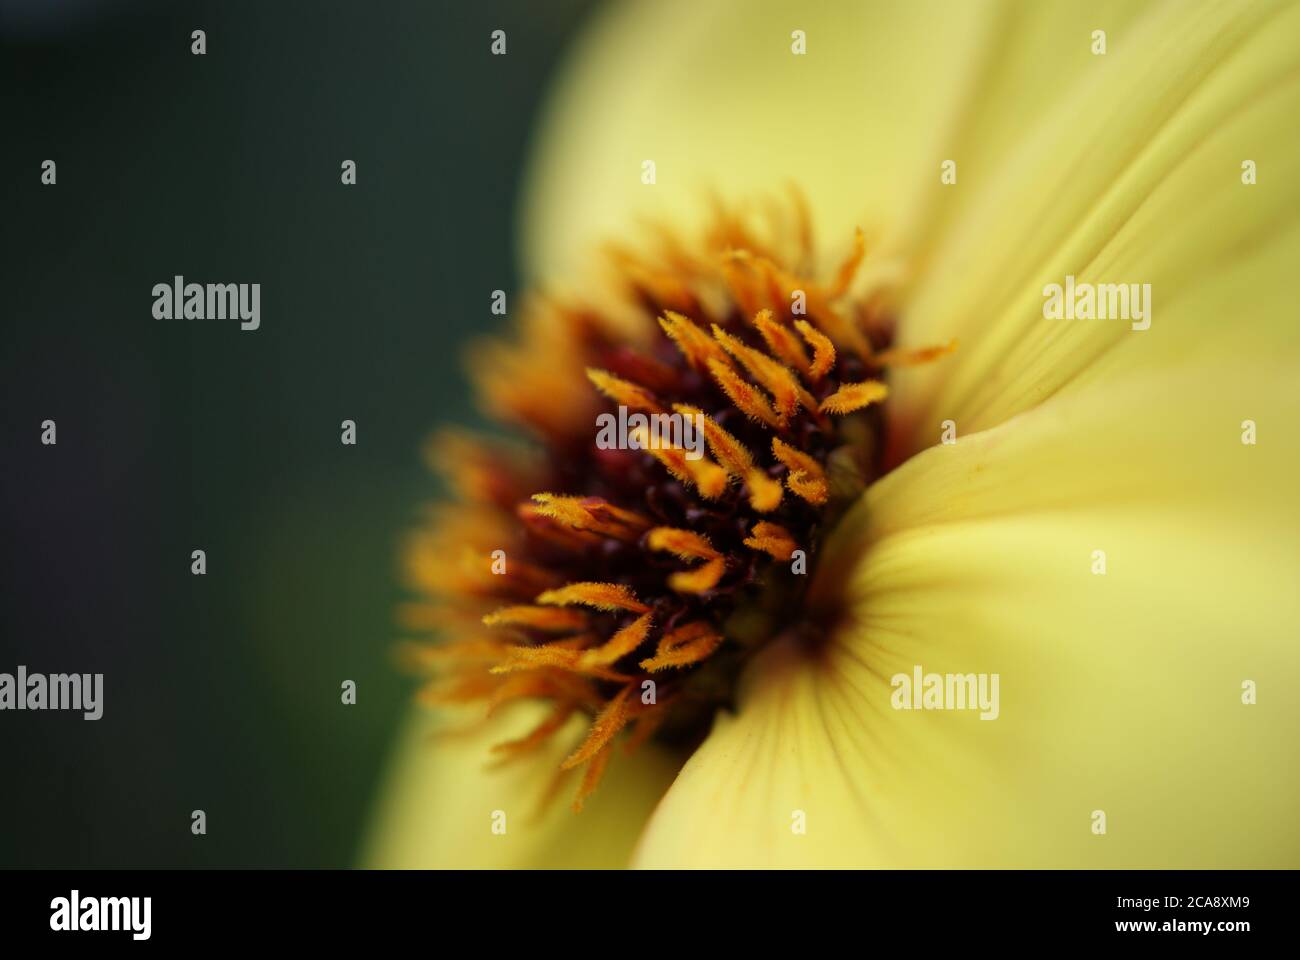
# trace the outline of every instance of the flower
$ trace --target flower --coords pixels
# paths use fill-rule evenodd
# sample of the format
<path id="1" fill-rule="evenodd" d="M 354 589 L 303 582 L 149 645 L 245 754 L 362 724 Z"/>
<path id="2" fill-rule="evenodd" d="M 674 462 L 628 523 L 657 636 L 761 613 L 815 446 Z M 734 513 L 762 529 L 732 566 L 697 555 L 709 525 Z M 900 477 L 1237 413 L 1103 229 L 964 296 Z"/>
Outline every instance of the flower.
<path id="1" fill-rule="evenodd" d="M 404 748 L 367 856 L 382 865 L 648 866 L 1295 866 L 1300 845 L 1289 815 L 1300 793 L 1292 739 L 1300 714 L 1300 649 L 1294 639 L 1300 522 L 1290 480 L 1300 462 L 1292 275 L 1300 244 L 1300 4 L 627 4 L 612 9 L 589 36 L 560 82 L 537 153 L 525 223 L 526 258 L 533 277 L 582 276 L 581 256 L 601 236 L 631 237 L 628 226 L 647 210 L 673 237 L 712 236 L 741 229 L 700 202 L 700 184 L 720 184 L 727 198 L 763 196 L 793 178 L 805 192 L 818 249 L 867 226 L 866 254 L 837 304 L 809 307 L 838 351 L 870 358 L 875 337 L 910 354 L 958 340 L 960 349 L 936 361 L 888 370 L 888 400 L 853 416 L 864 424 L 853 443 L 858 478 L 867 485 L 851 508 L 826 523 L 820 512 L 797 531 L 809 537 L 811 578 L 791 626 L 759 631 L 701 743 L 683 760 L 655 738 L 611 765 L 580 815 L 555 803 L 530 820 L 527 798 L 569 754 L 563 737 L 583 739 L 580 716 L 557 716 L 535 762 L 484 768 L 487 746 L 528 735 L 549 709 L 539 704 L 497 715 L 462 738 Z M 546 382 L 549 401 L 522 407 L 556 431 L 592 425 L 590 380 L 567 349 L 569 327 L 536 319 L 515 347 L 482 356 L 499 397 Z M 1116 320 L 1048 320 L 1044 288 L 1075 278 L 1080 284 L 1150 283 L 1148 328 Z M 963 709 L 899 710 L 899 676 L 999 677 L 1000 704 L 988 722 Z M 778 279 L 728 288 L 749 321 L 809 275 L 776 255 L 756 258 L 757 233 L 728 248 Z M 780 398 L 721 336 L 700 341 L 723 351 L 773 408 Z M 633 338 L 640 327 L 606 301 L 582 317 Z M 469 485 L 479 496 L 508 496 L 517 474 L 495 471 Z M 685 265 L 656 285 L 655 303 L 701 278 Z M 705 565 L 713 559 L 699 544 L 665 532 L 658 541 Z M 631 534 L 644 521 L 597 509 L 595 520 Z M 732 477 L 750 511 L 763 481 Z M 785 500 L 797 467 L 774 451 Z M 605 379 L 605 391 L 624 402 L 640 395 Z M 806 35 L 806 55 L 790 50 L 791 32 Z M 578 451 L 574 470 L 586 471 L 595 451 Z M 656 183 L 636 177 L 650 158 Z"/>

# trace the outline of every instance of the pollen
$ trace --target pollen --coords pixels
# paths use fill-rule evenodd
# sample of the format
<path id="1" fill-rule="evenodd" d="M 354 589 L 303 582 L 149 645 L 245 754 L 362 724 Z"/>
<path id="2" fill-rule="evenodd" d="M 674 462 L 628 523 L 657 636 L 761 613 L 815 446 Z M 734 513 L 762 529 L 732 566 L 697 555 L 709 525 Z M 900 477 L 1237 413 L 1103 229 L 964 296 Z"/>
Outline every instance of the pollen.
<path id="1" fill-rule="evenodd" d="M 529 699 L 550 704 L 541 721 L 521 737 L 494 746 L 496 763 L 536 763 L 542 745 L 568 736 L 560 777 L 582 768 L 572 806 L 582 809 L 611 763 L 649 739 L 687 750 L 707 734 L 715 711 L 729 707 L 735 682 L 757 649 L 781 637 L 815 644 L 819 621 L 804 600 L 831 523 L 878 474 L 885 450 L 889 369 L 941 361 L 957 344 L 897 349 L 888 297 L 871 287 L 873 252 L 862 230 L 847 238 L 839 259 L 819 270 L 805 204 L 797 196 L 789 206 L 774 205 L 766 220 L 720 208 L 712 225 L 695 237 L 658 224 L 645 244 L 622 243 L 607 250 L 615 296 L 587 301 L 536 298 L 523 307 L 513 334 L 475 350 L 472 371 L 485 414 L 527 435 L 527 444 L 444 431 L 429 445 L 428 459 L 445 478 L 450 497 L 412 537 L 407 566 L 419 598 L 405 607 L 404 625 L 429 638 L 405 647 L 404 662 L 429 677 L 418 698 L 434 705 L 480 705 L 489 713 Z M 612 414 L 628 427 L 615 444 L 597 443 L 597 419 Z"/>

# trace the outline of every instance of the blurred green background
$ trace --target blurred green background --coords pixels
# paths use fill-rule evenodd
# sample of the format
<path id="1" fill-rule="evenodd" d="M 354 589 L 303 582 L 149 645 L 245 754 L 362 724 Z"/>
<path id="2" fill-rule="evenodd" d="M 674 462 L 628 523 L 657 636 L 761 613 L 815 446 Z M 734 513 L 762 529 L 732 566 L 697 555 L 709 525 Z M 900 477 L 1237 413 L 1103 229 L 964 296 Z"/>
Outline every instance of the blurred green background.
<path id="1" fill-rule="evenodd" d="M 515 289 L 513 218 L 526 147 L 545 84 L 593 2 L 266 2 L 154 3 L 125 0 L 0 0 L 0 235 L 3 239 L 3 579 L 0 583 L 0 671 L 105 673 L 104 719 L 49 712 L 0 713 L 0 866 L 328 866 L 353 864 L 382 771 L 413 690 L 391 659 L 402 589 L 396 551 L 404 531 L 437 489 L 418 452 L 436 422 L 474 418 L 460 357 L 465 340 L 499 326 L 488 310 L 492 289 Z M 237 321 L 154 320 L 151 287 L 178 274 L 196 282 L 260 282 L 262 329 L 241 333 Z M 489 55 L 490 31 L 507 30 L 508 55 Z M 57 420 L 58 446 L 39 445 L 40 422 Z M 190 551 L 207 550 L 208 575 L 190 575 Z M 358 422 L 357 446 L 339 444 L 342 419 Z M 191 836 L 190 810 L 206 810 L 208 835 Z M 191 30 L 207 31 L 207 55 L 190 55 Z M 342 160 L 357 161 L 358 185 L 340 185 Z M 40 185 L 42 160 L 57 161 L 57 186 Z M 357 682 L 358 705 L 341 705 L 340 683 Z"/>

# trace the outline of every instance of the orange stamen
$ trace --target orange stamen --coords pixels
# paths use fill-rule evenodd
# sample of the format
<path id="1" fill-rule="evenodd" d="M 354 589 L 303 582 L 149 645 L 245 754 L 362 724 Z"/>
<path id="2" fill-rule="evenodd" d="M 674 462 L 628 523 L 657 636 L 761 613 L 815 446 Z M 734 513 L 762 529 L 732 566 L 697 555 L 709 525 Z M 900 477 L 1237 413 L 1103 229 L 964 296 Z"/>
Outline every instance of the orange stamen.
<path id="1" fill-rule="evenodd" d="M 649 520 L 634 512 L 621 509 L 598 497 L 565 496 L 548 493 L 539 493 L 532 496 L 537 514 L 558 521 L 576 529 L 589 531 L 628 542 L 635 541 L 650 524 Z"/>
<path id="2" fill-rule="evenodd" d="M 679 627 L 662 638 L 655 656 L 639 662 L 642 669 L 652 672 L 693 664 L 711 655 L 723 641 L 723 636 L 715 631 L 707 621 L 695 621 Z"/>
<path id="3" fill-rule="evenodd" d="M 610 639 L 600 646 L 583 652 L 577 661 L 579 665 L 586 668 L 611 665 L 637 648 L 646 638 L 652 623 L 652 614 L 646 613 L 616 632 Z"/>
<path id="4" fill-rule="evenodd" d="M 625 726 L 632 716 L 631 697 L 634 685 L 628 684 L 620 689 L 595 716 L 586 738 L 579 748 L 561 764 L 561 769 L 571 769 L 593 757 L 611 742 L 613 737 Z"/>
<path id="5" fill-rule="evenodd" d="M 659 323 L 664 331 L 673 341 L 692 367 L 702 371 L 712 359 L 723 360 L 726 355 L 709 336 L 687 317 L 672 311 L 666 311 L 665 316 L 659 319 Z"/>
<path id="6" fill-rule="evenodd" d="M 691 531 L 667 527 L 656 527 L 647 533 L 647 544 L 652 550 L 670 552 L 684 560 L 697 559 L 713 560 L 721 556 L 712 546 L 706 537 Z"/>
<path id="7" fill-rule="evenodd" d="M 652 444 L 649 430 L 642 426 L 632 431 L 631 436 L 642 449 L 661 463 L 672 475 L 685 484 L 694 485 L 704 499 L 717 499 L 726 490 L 727 478 L 726 471 L 706 458 L 690 459 L 683 448 L 664 443 Z"/>
<path id="8" fill-rule="evenodd" d="M 565 632 L 586 627 L 587 615 L 581 611 L 551 609 L 528 605 L 517 605 L 500 609 L 483 617 L 481 622 L 488 626 L 516 626 L 533 628 L 549 632 Z"/>
<path id="9" fill-rule="evenodd" d="M 576 813 L 581 813 L 586 800 L 595 790 L 603 777 L 612 754 L 612 746 L 608 744 L 590 760 L 572 804 L 572 810 Z"/>
<path id="10" fill-rule="evenodd" d="M 545 515 L 550 512 L 535 502 L 517 504 L 516 514 L 527 526 L 530 532 L 541 539 L 566 549 L 580 551 L 590 546 L 601 543 L 600 536 L 589 530 L 582 530 L 565 523 L 559 522 L 552 517 Z"/>
<path id="11" fill-rule="evenodd" d="M 655 733 L 662 723 L 666 713 L 663 708 L 668 702 L 661 699 L 657 704 L 658 710 L 642 709 L 636 716 L 632 731 L 625 741 L 624 752 L 630 755 Z"/>
<path id="12" fill-rule="evenodd" d="M 534 750 L 540 746 L 554 733 L 562 728 L 575 711 L 575 705 L 570 702 L 561 702 L 556 705 L 555 709 L 525 736 L 514 740 L 500 742 L 491 747 L 492 753 L 502 753 L 514 757 Z"/>
<path id="13" fill-rule="evenodd" d="M 778 525 L 766 522 L 759 522 L 753 527 L 750 537 L 744 540 L 744 544 L 754 549 L 767 553 L 777 560 L 788 561 L 798 545 L 789 531 Z"/>
<path id="14" fill-rule="evenodd" d="M 610 399 L 631 409 L 643 410 L 652 413 L 660 413 L 664 411 L 654 394 L 648 390 L 630 381 L 622 379 L 602 370 L 588 367 L 585 372 L 587 376 L 600 392 Z"/>
<path id="15" fill-rule="evenodd" d="M 746 475 L 745 480 L 746 486 L 749 491 L 749 503 L 754 510 L 761 513 L 767 513 L 777 508 L 780 504 L 783 496 L 781 484 L 769 477 L 761 470 L 753 467 Z"/>
<path id="16" fill-rule="evenodd" d="M 819 383 L 834 367 L 836 356 L 834 344 L 831 340 L 805 320 L 795 320 L 796 328 L 804 339 L 814 350 L 814 358 L 807 373 L 814 384 Z"/>
<path id="17" fill-rule="evenodd" d="M 714 336 L 724 348 L 742 364 L 745 368 L 774 398 L 776 410 L 782 424 L 794 414 L 799 404 L 803 403 L 810 409 L 816 409 L 815 401 L 799 384 L 790 370 L 762 352 L 750 347 L 724 331 L 715 324 L 713 328 Z"/>
<path id="18" fill-rule="evenodd" d="M 583 652 L 567 644 L 560 642 L 536 646 L 510 646 L 505 653 L 505 659 L 493 666 L 489 672 L 495 675 L 542 669 L 551 669 L 589 676 L 597 679 L 626 682 L 629 677 L 600 664 L 584 662 Z"/>
<path id="19" fill-rule="evenodd" d="M 710 359 L 707 366 L 715 380 L 731 402 L 743 413 L 750 418 L 764 423 L 773 428 L 782 427 L 782 420 L 757 390 L 738 376 L 732 367 L 724 361 Z"/>
<path id="20" fill-rule="evenodd" d="M 812 457 L 774 437 L 772 446 L 774 456 L 790 469 L 786 479 L 787 487 L 798 496 L 815 505 L 822 505 L 828 500 L 829 488 L 825 474 L 820 464 Z"/>
<path id="21" fill-rule="evenodd" d="M 575 582 L 554 590 L 545 591 L 535 599 L 538 604 L 558 606 L 579 605 L 589 606 L 602 611 L 629 610 L 638 613 L 648 612 L 650 607 L 638 600 L 633 592 L 626 585 L 596 582 Z"/>
<path id="22" fill-rule="evenodd" d="M 753 322 L 771 352 L 788 365 L 806 375 L 810 375 L 811 365 L 801 342 L 788 328 L 774 319 L 772 311 L 765 309 L 759 311 L 754 317 Z"/>
<path id="23" fill-rule="evenodd" d="M 677 572 L 670 575 L 667 582 L 670 588 L 679 593 L 702 594 L 712 589 L 726 572 L 726 561 L 721 558 L 706 562 L 693 570 Z"/>
<path id="24" fill-rule="evenodd" d="M 501 681 L 488 699 L 488 711 L 489 715 L 506 703 L 521 699 L 552 697 L 559 699 L 566 699 L 590 705 L 599 701 L 599 697 L 588 681 L 576 675 L 539 670 L 510 676 Z"/>
<path id="25" fill-rule="evenodd" d="M 843 385 L 834 393 L 823 400 L 820 406 L 822 412 L 842 415 L 858 410 L 884 399 L 888 394 L 888 388 L 884 383 L 877 381 L 865 381 Z"/>
<path id="26" fill-rule="evenodd" d="M 829 296 L 833 299 L 842 296 L 848 289 L 865 255 L 866 249 L 864 232 L 859 228 L 855 230 L 854 247 L 841 266 L 834 282 L 829 289 Z"/>
<path id="27" fill-rule="evenodd" d="M 738 440 L 711 418 L 698 408 L 683 404 L 674 404 L 674 411 L 685 416 L 694 417 L 699 416 L 703 418 L 705 438 L 710 450 L 723 468 L 732 476 L 743 476 L 752 468 L 753 458 L 749 450 Z"/>
<path id="28" fill-rule="evenodd" d="M 927 364 L 957 350 L 958 341 L 954 339 L 945 345 L 913 349 L 895 348 L 874 355 L 869 359 L 874 366 L 896 366 L 907 367 Z"/>

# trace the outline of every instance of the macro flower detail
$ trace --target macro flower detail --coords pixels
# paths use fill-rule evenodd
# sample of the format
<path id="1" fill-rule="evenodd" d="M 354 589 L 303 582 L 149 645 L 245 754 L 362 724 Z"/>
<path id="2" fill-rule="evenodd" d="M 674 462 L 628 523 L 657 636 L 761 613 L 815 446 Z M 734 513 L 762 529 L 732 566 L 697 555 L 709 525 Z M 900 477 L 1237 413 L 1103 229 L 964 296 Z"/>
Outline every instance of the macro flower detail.
<path id="1" fill-rule="evenodd" d="M 452 707 L 417 715 L 396 757 L 366 857 L 379 865 L 574 867 L 1276 867 L 1296 865 L 1294 733 L 1300 726 L 1300 644 L 1295 643 L 1300 397 L 1293 278 L 1300 247 L 1300 5 L 1282 2 L 1033 3 L 1022 0 L 790 3 L 719 0 L 702 23 L 691 0 L 628 0 L 598 16 L 557 77 L 533 144 L 519 230 L 524 276 L 537 302 L 471 358 L 485 413 L 542 439 L 534 449 L 444 433 L 431 449 L 454 494 L 415 535 L 408 569 L 421 598 L 405 612 L 408 630 L 446 638 L 420 647 L 417 661 L 443 679 L 427 693 Z M 701 417 L 702 447 L 652 445 L 651 416 Z M 621 409 L 617 431 L 645 450 L 593 444 L 596 417 Z M 1108 300 L 1105 310 L 1050 310 L 1065 289 Z M 591 271 L 592 251 L 610 239 L 611 286 Z M 577 816 L 557 796 L 559 770 L 584 805 Z"/>
<path id="2" fill-rule="evenodd" d="M 462 498 L 417 544 L 412 560 L 419 569 L 434 570 L 441 546 L 455 539 L 469 578 L 427 577 L 437 596 L 429 615 L 452 618 L 450 635 L 412 653 L 433 672 L 422 698 L 430 703 L 484 702 L 490 711 L 518 699 L 544 699 L 551 707 L 531 731 L 492 748 L 513 761 L 539 749 L 573 715 L 586 716 L 588 727 L 558 771 L 583 768 L 574 808 L 595 790 L 620 740 L 631 749 L 656 734 L 688 746 L 702 739 L 716 709 L 730 707 L 733 682 L 754 651 L 785 634 L 813 647 L 836 616 L 832 606 L 812 611 L 802 604 L 811 567 L 830 523 L 878 476 L 883 451 L 877 406 L 887 399 L 886 366 L 936 361 L 956 346 L 911 351 L 890 349 L 892 318 L 845 293 L 868 252 L 860 230 L 829 284 L 809 276 L 813 227 L 797 194 L 771 219 L 755 224 L 723 210 L 701 240 L 664 233 L 662 249 L 645 255 L 615 248 L 609 259 L 626 314 L 642 322 L 623 330 L 586 303 L 543 302 L 523 325 L 546 323 L 550 354 L 529 342 L 496 341 L 479 356 L 484 405 L 531 434 L 538 457 L 528 470 L 488 442 L 463 435 L 434 442 L 435 461 Z M 641 414 L 621 448 L 592 443 L 604 408 Z M 561 364 L 588 383 L 590 395 L 571 394 L 574 410 L 559 410 L 549 391 Z M 681 423 L 697 425 L 697 444 L 684 446 Z M 510 479 L 509 489 L 480 484 L 483 474 Z M 492 376 L 500 364 L 521 372 L 507 382 Z"/>

